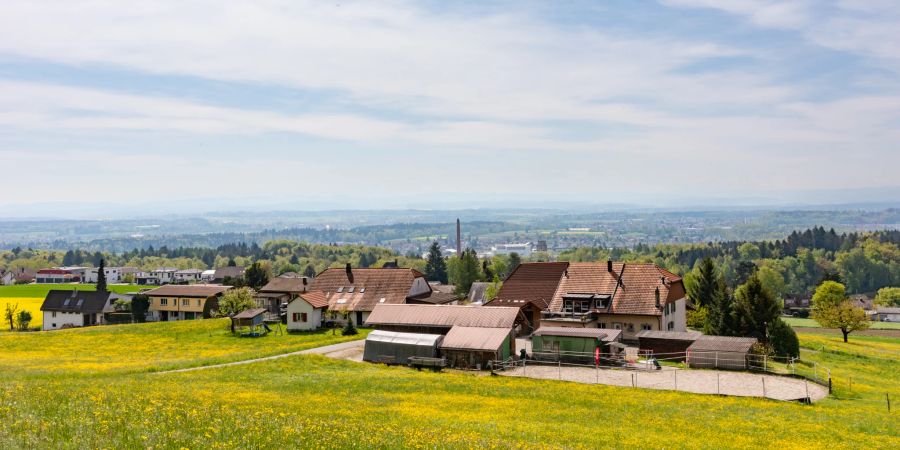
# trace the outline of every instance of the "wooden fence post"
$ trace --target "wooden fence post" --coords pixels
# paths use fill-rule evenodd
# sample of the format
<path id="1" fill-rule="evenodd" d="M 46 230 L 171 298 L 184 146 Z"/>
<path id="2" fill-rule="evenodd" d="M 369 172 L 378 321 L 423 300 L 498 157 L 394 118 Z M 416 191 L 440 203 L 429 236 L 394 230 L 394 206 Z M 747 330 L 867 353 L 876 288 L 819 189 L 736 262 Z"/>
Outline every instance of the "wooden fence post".
<path id="1" fill-rule="evenodd" d="M 890 402 L 889 393 L 886 393 L 886 399 L 888 412 L 890 412 L 891 411 L 891 407 Z"/>

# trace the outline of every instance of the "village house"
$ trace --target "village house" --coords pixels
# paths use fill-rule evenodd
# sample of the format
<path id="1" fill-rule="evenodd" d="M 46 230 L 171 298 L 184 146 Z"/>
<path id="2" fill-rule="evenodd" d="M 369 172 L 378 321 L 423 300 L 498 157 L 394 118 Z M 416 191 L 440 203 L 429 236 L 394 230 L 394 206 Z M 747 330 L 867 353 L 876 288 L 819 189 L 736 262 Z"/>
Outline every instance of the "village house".
<path id="1" fill-rule="evenodd" d="M 184 284 L 199 282 L 201 275 L 203 271 L 199 269 L 184 269 L 174 272 L 174 282 Z"/>
<path id="2" fill-rule="evenodd" d="M 35 281 L 36 272 L 29 269 L 21 268 L 16 270 L 7 270 L 0 275 L 0 285 L 4 285 L 27 284 Z"/>
<path id="3" fill-rule="evenodd" d="M 530 334 L 541 327 L 541 314 L 548 309 L 560 284 L 563 274 L 569 266 L 569 262 L 538 262 L 518 265 L 503 283 L 500 290 L 492 301 L 488 302 L 485 306 L 502 306 L 519 308 L 521 312 L 520 319 L 520 334 Z"/>
<path id="4" fill-rule="evenodd" d="M 80 291 L 76 290 L 50 290 L 46 296 L 41 308 L 43 318 L 42 329 L 46 331 L 66 328 L 99 325 L 104 324 L 104 313 L 110 310 L 113 302 L 119 298 L 126 298 L 126 296 L 108 292 L 96 291 Z"/>
<path id="5" fill-rule="evenodd" d="M 504 360 L 515 354 L 515 336 L 513 328 L 519 313 L 518 308 L 450 305 L 394 304 L 381 304 L 376 306 L 366 322 L 366 326 L 370 326 L 381 332 L 366 342 L 365 358 L 370 361 L 406 364 L 404 357 L 410 352 L 406 346 L 411 342 L 418 342 L 418 345 L 434 346 L 439 352 L 431 357 L 444 357 L 450 367 L 479 369 L 487 367 L 489 361 Z"/>
<path id="6" fill-rule="evenodd" d="M 313 291 L 296 294 L 289 302 L 286 309 L 287 313 L 287 327 L 288 331 L 309 331 L 317 329 L 322 325 L 325 316 L 324 312 L 328 309 L 328 302 L 324 293 L 320 291 Z"/>
<path id="7" fill-rule="evenodd" d="M 674 274 L 653 264 L 645 263 L 607 263 L 579 262 L 569 263 L 561 278 L 548 310 L 541 316 L 541 326 L 551 326 L 597 328 L 608 328 L 622 330 L 622 341 L 636 342 L 638 332 L 645 330 L 686 331 L 686 292 L 681 278 Z"/>
<path id="8" fill-rule="evenodd" d="M 877 307 L 875 316 L 875 320 L 885 322 L 900 322 L 900 307 Z"/>
<path id="9" fill-rule="evenodd" d="M 210 281 L 211 283 L 218 284 L 226 283 L 226 281 L 238 279 L 243 279 L 245 272 L 245 268 L 241 266 L 227 266 L 216 268 Z"/>
<path id="10" fill-rule="evenodd" d="M 429 283 L 432 291 L 431 296 L 425 297 L 409 298 L 406 303 L 413 304 L 425 304 L 440 305 L 444 304 L 451 305 L 459 304 L 459 300 L 455 293 L 455 285 L 448 285 L 432 282 Z"/>
<path id="11" fill-rule="evenodd" d="M 404 268 L 352 268 L 348 263 L 345 268 L 330 268 L 320 273 L 310 282 L 309 291 L 322 291 L 328 299 L 328 310 L 345 314 L 358 325 L 364 323 L 377 304 L 402 304 L 408 301 L 427 297 L 431 295 L 432 291 L 423 274 L 414 269 Z"/>
<path id="12" fill-rule="evenodd" d="M 259 307 L 266 309 L 269 316 L 279 316 L 282 311 L 282 307 L 289 304 L 290 301 L 308 290 L 309 279 L 305 277 L 292 277 L 283 275 L 278 277 L 273 278 L 265 285 L 258 290 L 255 299 Z"/>
<path id="13" fill-rule="evenodd" d="M 106 282 L 109 284 L 121 283 L 126 273 L 132 273 L 137 269 L 126 267 L 105 267 L 104 271 L 106 278 Z M 83 283 L 97 283 L 99 274 L 99 268 L 87 268 L 84 273 Z"/>
<path id="14" fill-rule="evenodd" d="M 218 305 L 218 300 L 224 292 L 228 290 L 231 286 L 197 284 L 189 285 L 177 285 L 171 284 L 144 292 L 149 298 L 148 320 L 155 321 L 171 321 L 209 318 Z"/>
<path id="15" fill-rule="evenodd" d="M 0 285 L 11 285 L 15 284 L 15 271 L 7 271 L 0 268 Z"/>

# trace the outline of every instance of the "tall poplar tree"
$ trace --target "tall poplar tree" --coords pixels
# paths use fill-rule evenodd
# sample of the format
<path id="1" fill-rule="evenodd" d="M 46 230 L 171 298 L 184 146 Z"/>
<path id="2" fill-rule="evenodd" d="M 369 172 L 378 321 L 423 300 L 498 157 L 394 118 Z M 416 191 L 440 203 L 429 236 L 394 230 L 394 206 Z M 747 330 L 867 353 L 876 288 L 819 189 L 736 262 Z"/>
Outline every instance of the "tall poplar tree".
<path id="1" fill-rule="evenodd" d="M 96 290 L 100 292 L 107 292 L 107 282 L 105 272 L 105 261 L 102 259 L 100 259 L 98 268 L 98 272 L 96 286 Z"/>

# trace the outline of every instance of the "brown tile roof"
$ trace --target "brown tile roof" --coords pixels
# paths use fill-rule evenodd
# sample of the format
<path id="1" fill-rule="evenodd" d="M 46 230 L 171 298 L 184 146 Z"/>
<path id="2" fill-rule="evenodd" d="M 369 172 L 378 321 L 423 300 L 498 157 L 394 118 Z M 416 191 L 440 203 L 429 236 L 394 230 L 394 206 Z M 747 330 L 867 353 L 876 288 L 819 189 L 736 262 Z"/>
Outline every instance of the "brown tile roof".
<path id="1" fill-rule="evenodd" d="M 661 315 L 661 310 L 655 306 L 655 290 L 659 287 L 661 304 L 670 303 L 685 297 L 685 292 L 682 279 L 676 275 L 651 263 L 613 263 L 613 272 L 608 271 L 606 262 L 574 262 L 569 264 L 549 307 L 551 311 L 561 311 L 563 304 L 562 297 L 567 294 L 590 294 L 613 295 L 612 302 L 608 311 L 602 312 L 616 314 Z M 616 286 L 621 273 L 621 285 Z"/>
<path id="2" fill-rule="evenodd" d="M 495 299 L 488 304 L 492 306 L 510 306 L 521 307 L 525 303 L 534 303 L 542 310 L 547 309 L 558 287 L 563 274 L 569 266 L 569 262 L 540 262 L 536 263 L 522 263 L 507 277 Z"/>
<path id="3" fill-rule="evenodd" d="M 330 268 L 322 272 L 311 281 L 309 289 L 324 292 L 329 304 L 329 309 L 342 309 L 348 311 L 372 311 L 378 304 L 400 304 L 405 303 L 416 278 L 424 278 L 423 274 L 413 269 L 403 268 L 392 269 L 376 268 L 352 268 L 353 280 L 349 278 L 345 268 Z"/>
<path id="4" fill-rule="evenodd" d="M 195 284 L 193 285 L 166 285 L 143 293 L 149 296 L 155 296 L 159 297 L 163 296 L 180 297 L 210 297 L 224 292 L 231 288 L 231 286 Z"/>
<path id="5" fill-rule="evenodd" d="M 456 325 L 452 327 L 441 343 L 441 349 L 447 349 L 470 350 L 481 351 L 498 351 L 511 332 L 510 328 L 496 328 L 468 327 Z"/>
<path id="6" fill-rule="evenodd" d="M 308 284 L 308 280 L 304 278 L 297 278 L 280 276 L 273 278 L 264 286 L 259 291 L 260 293 L 275 292 L 298 293 L 305 291 L 307 285 L 303 283 L 305 280 Z"/>
<path id="7" fill-rule="evenodd" d="M 324 308 L 328 306 L 328 301 L 324 293 L 320 291 L 312 291 L 301 294 L 298 296 L 304 300 L 308 303 L 314 308 Z"/>
<path id="8" fill-rule="evenodd" d="M 375 307 L 369 316 L 366 325 L 400 325 L 442 327 L 462 326 L 467 327 L 512 328 L 519 313 L 519 308 L 451 305 L 383 304 Z"/>
<path id="9" fill-rule="evenodd" d="M 241 312 L 233 316 L 233 319 L 251 319 L 259 315 L 264 314 L 267 310 L 264 308 L 253 308 Z"/>
<path id="10" fill-rule="evenodd" d="M 236 278 L 240 278 L 244 276 L 245 271 L 244 267 L 238 266 L 228 266 L 224 267 L 216 268 L 214 274 L 214 280 L 222 280 L 226 277 Z"/>

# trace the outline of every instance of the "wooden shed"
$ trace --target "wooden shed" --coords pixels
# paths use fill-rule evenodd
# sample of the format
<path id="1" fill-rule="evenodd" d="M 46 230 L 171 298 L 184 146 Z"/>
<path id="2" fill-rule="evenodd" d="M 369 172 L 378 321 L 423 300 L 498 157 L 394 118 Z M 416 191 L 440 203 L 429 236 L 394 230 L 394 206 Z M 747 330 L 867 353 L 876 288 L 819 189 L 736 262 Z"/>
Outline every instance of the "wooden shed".
<path id="1" fill-rule="evenodd" d="M 660 359 L 682 362 L 685 360 L 687 350 L 698 338 L 702 336 L 702 332 L 690 330 L 682 332 L 650 330 L 645 330 L 638 333 L 639 348 L 641 352 L 652 355 Z"/>
<path id="2" fill-rule="evenodd" d="M 751 350 L 757 339 L 745 337 L 711 336 L 704 335 L 699 337 L 687 350 L 687 362 L 691 368 L 709 368 L 733 370 L 749 370 Z"/>
<path id="3" fill-rule="evenodd" d="M 264 308 L 251 308 L 235 315 L 231 318 L 232 322 L 232 331 L 241 329 L 241 335 L 254 337 L 262 335 L 266 333 L 268 329 L 264 322 L 265 314 L 267 310 Z"/>
<path id="4" fill-rule="evenodd" d="M 510 343 L 514 338 L 514 331 L 510 328 L 499 328 L 467 327 L 458 325 L 452 327 L 441 344 L 441 351 L 449 366 L 466 369 L 482 369 L 487 367 L 489 361 L 505 360 L 511 356 L 512 347 Z"/>

